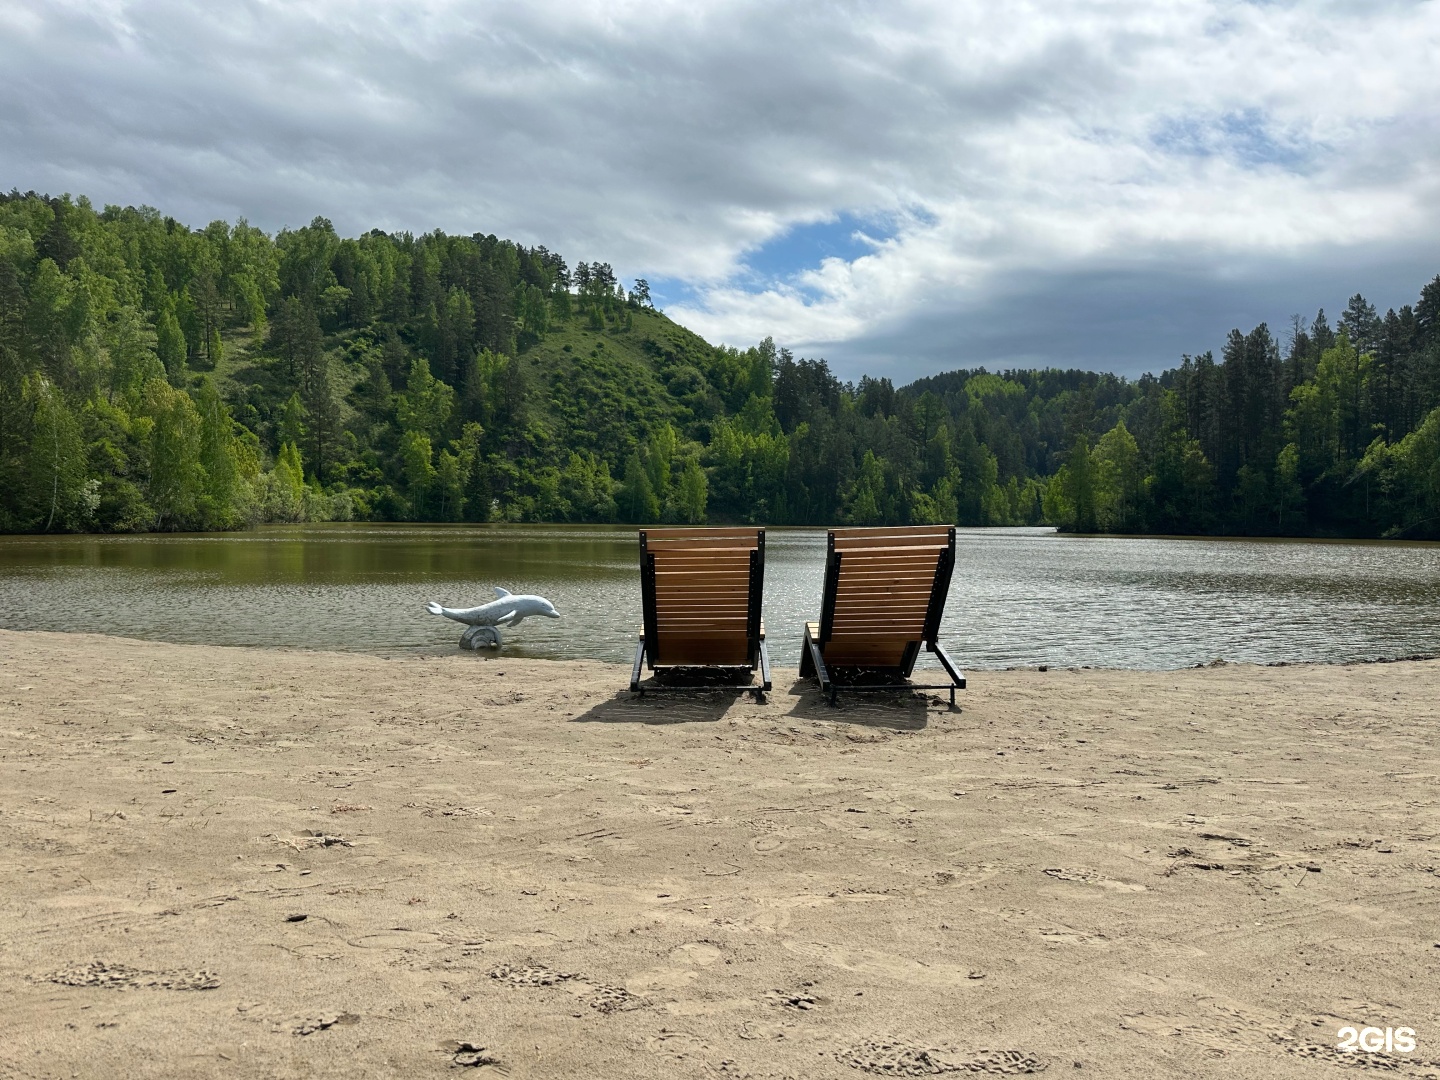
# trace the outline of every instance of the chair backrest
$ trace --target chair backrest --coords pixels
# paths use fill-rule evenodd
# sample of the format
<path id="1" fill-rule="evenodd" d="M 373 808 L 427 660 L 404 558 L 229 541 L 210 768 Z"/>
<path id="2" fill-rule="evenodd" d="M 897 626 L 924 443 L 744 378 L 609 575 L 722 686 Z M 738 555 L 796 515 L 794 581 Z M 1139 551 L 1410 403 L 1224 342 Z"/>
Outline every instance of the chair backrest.
<path id="1" fill-rule="evenodd" d="M 649 666 L 757 665 L 759 652 L 764 565 L 764 529 L 750 528 L 641 529 L 639 536 L 644 626 Z"/>
<path id="2" fill-rule="evenodd" d="M 897 668 L 909 678 L 922 643 L 936 643 L 955 560 L 955 528 L 948 526 L 843 529 L 829 532 L 819 641 L 828 665 Z"/>

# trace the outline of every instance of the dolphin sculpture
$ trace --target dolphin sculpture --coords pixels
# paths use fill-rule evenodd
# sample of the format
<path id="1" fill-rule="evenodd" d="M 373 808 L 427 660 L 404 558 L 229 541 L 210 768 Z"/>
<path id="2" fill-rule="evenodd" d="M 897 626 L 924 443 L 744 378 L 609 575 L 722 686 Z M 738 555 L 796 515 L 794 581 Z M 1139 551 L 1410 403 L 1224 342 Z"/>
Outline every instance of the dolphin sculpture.
<path id="1" fill-rule="evenodd" d="M 478 649 L 483 645 L 497 647 L 501 644 L 500 625 L 517 626 L 527 617 L 536 616 L 559 618 L 560 614 L 548 599 L 535 595 L 516 595 L 503 588 L 495 587 L 497 599 L 487 604 L 467 609 L 451 609 L 434 602 L 427 603 L 428 612 L 470 625 L 460 639 L 460 647 Z"/>

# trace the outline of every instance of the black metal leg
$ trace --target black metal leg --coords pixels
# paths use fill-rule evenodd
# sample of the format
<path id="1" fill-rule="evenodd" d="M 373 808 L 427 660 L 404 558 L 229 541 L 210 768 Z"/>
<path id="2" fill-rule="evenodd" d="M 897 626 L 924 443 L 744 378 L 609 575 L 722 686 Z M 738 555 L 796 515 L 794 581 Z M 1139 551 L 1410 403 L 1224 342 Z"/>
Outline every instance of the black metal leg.
<path id="1" fill-rule="evenodd" d="M 767 644 L 762 640 L 759 645 L 759 655 L 760 659 L 763 690 L 768 693 L 772 688 L 772 683 Z"/>
<path id="2" fill-rule="evenodd" d="M 937 642 L 929 646 L 931 651 L 937 656 L 946 672 L 953 679 L 955 689 L 966 689 L 966 677 L 959 671 L 943 648 Z"/>
<path id="3" fill-rule="evenodd" d="M 814 677 L 819 681 L 822 692 L 829 693 L 832 689 L 832 685 L 818 645 L 815 641 L 807 636 L 806 643 L 807 654 L 814 670 Z"/>
<path id="4" fill-rule="evenodd" d="M 640 686 L 640 681 L 646 642 L 642 636 L 638 641 L 632 672 L 632 676 L 629 688 L 631 692 L 640 693 L 643 697 L 643 691 Z"/>

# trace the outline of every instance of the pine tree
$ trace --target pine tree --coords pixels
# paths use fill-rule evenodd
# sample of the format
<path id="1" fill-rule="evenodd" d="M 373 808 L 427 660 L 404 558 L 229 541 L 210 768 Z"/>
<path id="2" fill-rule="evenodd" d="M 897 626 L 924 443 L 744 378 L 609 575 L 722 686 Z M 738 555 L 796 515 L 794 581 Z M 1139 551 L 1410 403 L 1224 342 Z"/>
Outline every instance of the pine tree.
<path id="1" fill-rule="evenodd" d="M 150 473 L 147 497 L 156 514 L 158 528 L 168 530 L 193 529 L 202 526 L 201 500 L 204 493 L 205 477 L 201 462 L 201 418 L 190 395 L 153 379 L 145 388 L 145 411 L 153 422 L 150 437 Z"/>
<path id="2" fill-rule="evenodd" d="M 200 420 L 200 444 L 199 461 L 203 470 L 204 482 L 199 508 L 203 526 L 208 529 L 232 529 L 244 522 L 244 492 L 238 464 L 231 413 L 221 399 L 211 379 L 205 376 L 201 381 L 196 393 L 196 403 Z"/>
<path id="3" fill-rule="evenodd" d="M 623 483 L 620 504 L 623 515 L 628 522 L 639 524 L 654 524 L 660 517 L 660 506 L 652 487 L 648 473 L 638 452 L 633 452 L 627 461 Z"/>
<path id="4" fill-rule="evenodd" d="M 173 300 L 167 295 L 156 319 L 157 352 L 171 385 L 179 387 L 184 385 L 187 380 L 186 348 L 184 336 L 175 314 Z"/>
<path id="5" fill-rule="evenodd" d="M 675 516 L 680 523 L 690 525 L 700 525 L 705 522 L 708 484 L 704 470 L 696 458 L 688 458 L 680 475 L 674 498 L 676 510 Z"/>
<path id="6" fill-rule="evenodd" d="M 70 531 L 83 528 L 94 513 L 96 486 L 87 479 L 80 424 L 58 388 L 42 374 L 37 373 L 26 377 L 22 383 L 22 399 L 28 406 L 27 427 L 28 459 L 22 483 L 18 525 L 25 530 L 50 531 Z"/>

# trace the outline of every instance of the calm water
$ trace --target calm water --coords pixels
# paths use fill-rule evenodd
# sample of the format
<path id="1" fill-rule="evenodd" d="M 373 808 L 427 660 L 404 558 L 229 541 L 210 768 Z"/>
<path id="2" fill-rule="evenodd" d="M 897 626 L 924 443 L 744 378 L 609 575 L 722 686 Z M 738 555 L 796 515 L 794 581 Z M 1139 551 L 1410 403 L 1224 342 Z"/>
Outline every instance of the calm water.
<path id="1" fill-rule="evenodd" d="M 0 537 L 0 627 L 106 633 L 181 642 L 333 648 L 381 652 L 454 651 L 462 626 L 425 613 L 426 600 L 469 607 L 493 599 L 492 585 L 548 596 L 563 614 L 562 620 L 531 620 L 506 635 L 506 654 L 629 662 L 641 616 L 635 530 L 609 527 L 376 525 L 275 526 L 241 534 L 116 537 Z M 1329 661 L 1440 653 L 1440 545 L 1065 537 L 1044 529 L 963 530 L 942 636 L 958 662 L 973 669 L 1038 664 L 1170 669 L 1222 658 L 1231 661 Z M 765 618 L 775 664 L 796 664 L 801 623 L 818 616 L 825 533 L 821 530 L 779 529 L 768 531 Z"/>

